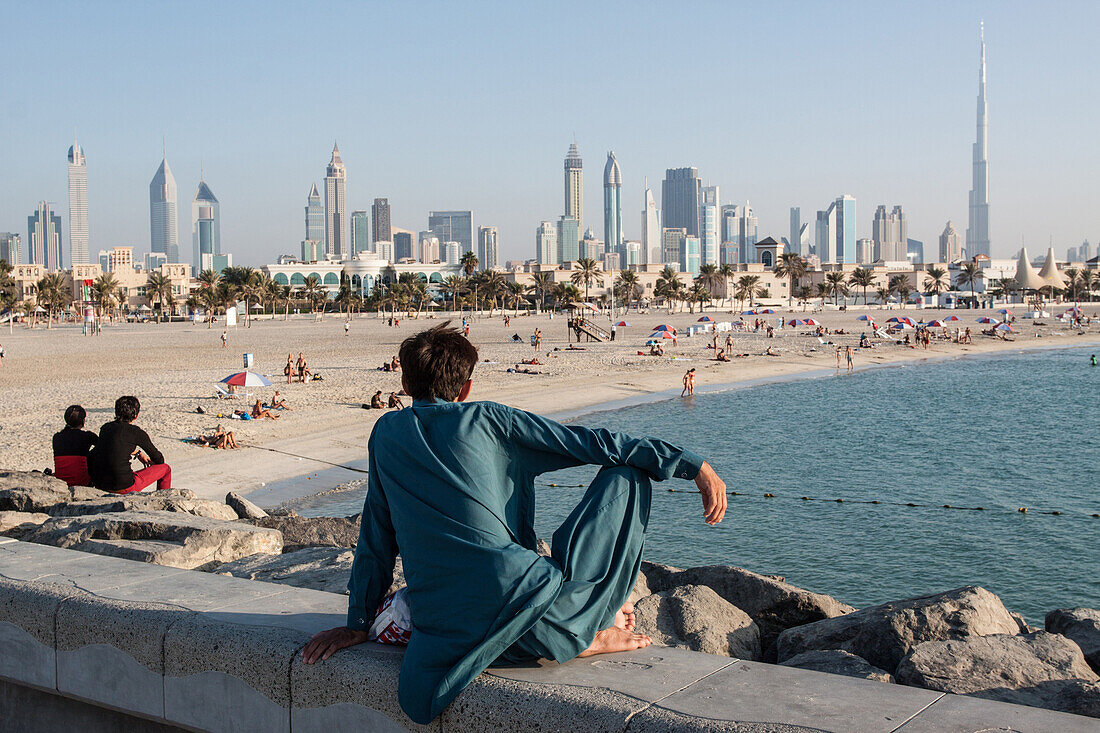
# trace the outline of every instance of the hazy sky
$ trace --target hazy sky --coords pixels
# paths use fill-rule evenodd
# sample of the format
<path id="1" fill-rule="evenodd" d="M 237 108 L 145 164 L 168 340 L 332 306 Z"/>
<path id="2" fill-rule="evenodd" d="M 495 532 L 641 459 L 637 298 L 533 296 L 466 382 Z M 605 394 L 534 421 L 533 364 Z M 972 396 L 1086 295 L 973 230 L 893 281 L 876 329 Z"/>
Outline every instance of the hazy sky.
<path id="1" fill-rule="evenodd" d="M 585 165 L 585 224 L 602 236 L 602 169 L 610 148 L 622 165 L 625 236 L 638 239 L 645 176 L 659 201 L 665 168 L 696 165 L 705 183 L 721 185 L 723 202 L 753 203 L 763 235 L 786 236 L 790 206 L 801 206 L 804 221 L 844 192 L 858 198 L 859 236 L 869 236 L 875 205 L 904 205 L 912 237 L 934 244 L 948 219 L 965 231 L 977 84 L 979 19 L 985 21 L 989 70 L 991 227 L 994 255 L 1008 256 L 1024 240 L 1035 253 L 1053 236 L 1058 249 L 1100 239 L 1100 142 L 1100 71 L 1095 44 L 1100 2 L 746 2 L 578 3 L 482 2 L 306 3 L 304 2 L 5 3 L 0 11 L 4 37 L 0 68 L 4 107 L 0 120 L 0 229 L 22 233 L 38 199 L 51 200 L 62 217 L 68 257 L 66 153 L 75 129 L 88 159 L 91 251 L 119 244 L 149 250 L 148 184 L 160 161 L 163 135 L 178 187 L 181 255 L 191 258 L 190 205 L 203 163 L 207 181 L 221 202 L 223 247 L 242 264 L 270 263 L 280 253 L 299 253 L 305 198 L 313 181 L 320 184 L 336 138 L 348 171 L 348 209 L 368 208 L 374 197 L 389 197 L 395 226 L 423 230 L 430 209 L 473 209 L 475 225 L 499 226 L 502 259 L 533 257 L 535 227 L 563 210 L 562 158 L 575 133 Z"/>

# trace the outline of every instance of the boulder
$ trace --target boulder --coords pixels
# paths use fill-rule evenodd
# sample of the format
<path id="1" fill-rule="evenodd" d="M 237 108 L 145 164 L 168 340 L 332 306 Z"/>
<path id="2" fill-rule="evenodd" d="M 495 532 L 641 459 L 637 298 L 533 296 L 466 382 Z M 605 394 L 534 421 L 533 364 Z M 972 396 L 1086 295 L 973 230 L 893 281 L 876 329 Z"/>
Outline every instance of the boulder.
<path id="1" fill-rule="evenodd" d="M 801 589 L 773 576 L 767 576 L 732 566 L 705 566 L 687 569 L 671 575 L 665 582 L 675 585 L 706 585 L 729 602 L 746 612 L 760 628 L 762 642 L 765 652 L 764 661 L 775 661 L 774 641 L 785 629 L 851 613 L 855 609 L 829 596 Z"/>
<path id="2" fill-rule="evenodd" d="M 648 585 L 646 576 L 643 571 L 639 571 L 634 588 L 628 597 L 627 602 L 636 603 L 642 598 L 652 595 L 653 591 Z"/>
<path id="3" fill-rule="evenodd" d="M 1024 617 L 1020 614 L 1016 612 L 1010 612 L 1011 616 L 1017 625 L 1019 633 L 1024 634 L 1032 633 L 1041 629 L 1036 628 L 1029 625 Z"/>
<path id="4" fill-rule="evenodd" d="M 273 516 L 257 519 L 242 519 L 240 523 L 246 523 L 254 526 L 280 530 L 283 534 L 284 552 L 289 552 L 306 547 L 326 546 L 333 547 L 354 548 L 357 543 L 359 532 L 358 524 L 346 518 L 328 517 Z"/>
<path id="5" fill-rule="evenodd" d="M 900 663 L 896 672 L 897 682 L 938 691 L 970 695 L 1001 701 L 1072 712 L 1094 709 L 1096 715 L 1100 715 L 1100 678 L 1087 664 L 1080 648 L 1066 637 L 1042 631 L 1024 635 L 992 635 L 942 641 L 929 641 L 918 644 Z"/>
<path id="6" fill-rule="evenodd" d="M 1018 633 L 1018 626 L 998 597 L 984 588 L 968 586 L 946 592 L 878 605 L 836 617 L 788 629 L 779 635 L 776 643 L 777 657 L 780 663 L 806 651 L 841 649 L 861 657 L 874 666 L 890 672 L 896 670 L 900 660 L 921 642 L 965 639 L 969 637 L 1002 634 L 1012 635 Z"/>
<path id="7" fill-rule="evenodd" d="M 641 599 L 635 605 L 636 631 L 651 636 L 655 644 L 687 648 L 695 651 L 749 660 L 759 660 L 761 651 L 759 628 L 745 612 L 726 601 L 707 586 L 682 586 L 670 591 L 661 592 Z"/>
<path id="8" fill-rule="evenodd" d="M 680 568 L 676 568 L 672 566 L 643 561 L 641 565 L 641 571 L 646 575 L 648 587 L 654 592 L 661 592 L 673 589 L 678 584 L 672 581 L 676 575 L 683 572 Z"/>
<path id="9" fill-rule="evenodd" d="M 41 513 L 10 511 L 0 511 L 0 534 L 15 538 L 19 538 L 28 532 L 36 528 L 49 519 L 49 515 Z"/>
<path id="10" fill-rule="evenodd" d="M 276 583 L 334 593 L 346 594 L 351 569 L 354 558 L 354 550 L 342 548 L 312 547 L 284 553 L 280 555 L 256 555 L 247 557 L 212 568 L 210 572 L 252 580 Z M 405 585 L 401 558 L 397 557 L 393 583 L 388 592 L 393 592 Z"/>
<path id="11" fill-rule="evenodd" d="M 0 511 L 35 512 L 45 512 L 54 505 L 73 500 L 73 492 L 63 480 L 37 472 L 0 471 Z M 98 496 L 103 492 L 96 492 Z"/>
<path id="12" fill-rule="evenodd" d="M 70 517 L 53 517 L 22 538 L 26 541 L 181 568 L 200 569 L 256 554 L 279 554 L 282 549 L 282 538 L 279 531 L 250 526 L 234 521 L 222 521 L 181 512 L 153 511 L 130 511 L 122 513 L 108 513 Z"/>
<path id="13" fill-rule="evenodd" d="M 230 492 L 226 494 L 225 504 L 232 508 L 236 514 L 240 519 L 261 519 L 269 516 L 267 512 L 254 503 L 242 497 L 234 492 Z"/>
<path id="14" fill-rule="evenodd" d="M 134 511 L 154 511 L 177 512 L 227 521 L 234 521 L 238 519 L 237 513 L 228 505 L 212 500 L 195 498 L 189 490 L 171 490 L 121 495 L 105 494 L 99 491 L 97 497 L 91 500 L 70 502 L 55 505 L 49 509 L 49 514 L 56 517 L 68 517 L 106 513 L 116 513 Z"/>
<path id="15" fill-rule="evenodd" d="M 1064 635 L 1073 641 L 1081 648 L 1086 660 L 1094 671 L 1100 673 L 1100 610 L 1087 608 L 1074 608 L 1070 609 L 1059 609 L 1049 612 L 1045 619 L 1045 631 Z"/>
<path id="16" fill-rule="evenodd" d="M 889 673 L 870 664 L 860 657 L 842 650 L 826 650 L 824 651 L 810 651 L 795 656 L 782 662 L 783 666 L 794 667 L 888 683 L 894 682 L 893 676 Z"/>

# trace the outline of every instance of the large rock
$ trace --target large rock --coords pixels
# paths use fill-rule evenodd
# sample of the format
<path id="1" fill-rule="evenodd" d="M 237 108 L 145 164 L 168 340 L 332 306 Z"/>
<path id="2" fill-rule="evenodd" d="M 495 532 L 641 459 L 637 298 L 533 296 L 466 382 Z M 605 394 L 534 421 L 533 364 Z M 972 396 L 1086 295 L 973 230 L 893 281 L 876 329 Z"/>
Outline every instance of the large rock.
<path id="1" fill-rule="evenodd" d="M 267 512 L 257 505 L 234 492 L 229 492 L 226 496 L 225 503 L 232 508 L 240 519 L 261 519 L 269 516 Z"/>
<path id="2" fill-rule="evenodd" d="M 1086 660 L 1094 671 L 1100 673 L 1100 610 L 1087 608 L 1074 608 L 1070 609 L 1059 609 L 1049 612 L 1045 619 L 1045 629 L 1049 632 L 1061 634 L 1072 640 L 1081 648 Z"/>
<path id="3" fill-rule="evenodd" d="M 287 552 L 280 555 L 257 555 L 244 558 L 216 567 L 211 572 L 253 580 L 277 583 L 335 593 L 346 594 L 351 568 L 354 558 L 354 550 L 340 548 L 314 547 Z M 405 585 L 402 562 L 398 556 L 389 593 Z"/>
<path id="4" fill-rule="evenodd" d="M 222 521 L 180 512 L 152 511 L 127 512 L 52 518 L 22 538 L 27 541 L 181 568 L 199 569 L 256 554 L 279 554 L 282 549 L 282 538 L 279 531 L 249 526 L 238 522 Z"/>
<path id="5" fill-rule="evenodd" d="M 894 678 L 891 674 L 872 665 L 862 658 L 842 650 L 808 651 L 781 662 L 783 666 L 794 667 L 888 683 L 894 682 Z"/>
<path id="6" fill-rule="evenodd" d="M 725 600 L 707 586 L 683 586 L 675 589 L 648 596 L 635 603 L 636 631 L 651 636 L 656 644 L 687 648 L 695 651 L 749 660 L 759 660 L 761 651 L 759 629 L 748 614 Z"/>
<path id="7" fill-rule="evenodd" d="M 332 547 L 355 548 L 359 533 L 358 523 L 350 519 L 334 517 L 269 516 L 265 518 L 240 520 L 254 526 L 280 530 L 283 535 L 284 551 L 289 552 L 306 547 L 326 546 Z"/>
<path id="8" fill-rule="evenodd" d="M 49 519 L 49 515 L 42 513 L 38 513 L 11 511 L 0 511 L 0 534 L 15 538 L 19 538 L 28 532 L 36 528 Z"/>
<path id="9" fill-rule="evenodd" d="M 71 489 L 60 479 L 37 472 L 0 471 L 0 511 L 37 512 L 47 512 L 55 505 L 81 499 L 102 496 L 104 493 L 88 487 L 75 487 Z"/>
<path id="10" fill-rule="evenodd" d="M 777 636 L 785 629 L 851 613 L 855 609 L 829 596 L 808 591 L 789 584 L 774 576 L 763 575 L 733 566 L 706 566 L 692 568 L 671 574 L 663 580 L 662 585 L 706 585 L 720 596 L 749 615 L 760 628 L 766 661 L 775 661 L 774 643 Z M 647 571 L 647 577 L 653 587 L 651 576 Z"/>
<path id="11" fill-rule="evenodd" d="M 106 513 L 115 513 L 133 511 L 156 511 L 179 512 L 226 521 L 234 521 L 238 519 L 238 513 L 224 503 L 206 499 L 198 499 L 188 490 L 174 490 L 120 495 L 104 494 L 100 491 L 98 497 L 90 500 L 69 502 L 55 505 L 49 509 L 49 514 L 56 517 L 67 517 Z"/>
<path id="12" fill-rule="evenodd" d="M 967 694 L 990 699 L 1078 713 L 1100 715 L 1100 679 L 1087 664 L 1079 647 L 1065 637 L 1042 631 L 1025 635 L 994 635 L 955 640 L 925 642 L 917 645 L 899 664 L 895 675 L 899 683 L 950 693 Z"/>
<path id="13" fill-rule="evenodd" d="M 636 603 L 642 598 L 652 595 L 655 592 L 649 587 L 645 573 L 639 570 L 635 585 L 628 597 L 627 602 L 632 603 Z"/>
<path id="14" fill-rule="evenodd" d="M 674 578 L 683 571 L 679 568 L 662 564 L 643 561 L 641 564 L 641 571 L 646 577 L 648 586 L 654 593 L 671 590 L 679 584 L 674 582 Z"/>
<path id="15" fill-rule="evenodd" d="M 807 651 L 839 649 L 853 653 L 879 668 L 893 673 L 903 657 L 921 642 L 965 639 L 969 637 L 1017 633 L 1018 626 L 998 597 L 984 588 L 968 586 L 951 591 L 873 606 L 841 616 L 789 629 L 781 633 L 777 640 L 777 655 L 780 662 Z"/>

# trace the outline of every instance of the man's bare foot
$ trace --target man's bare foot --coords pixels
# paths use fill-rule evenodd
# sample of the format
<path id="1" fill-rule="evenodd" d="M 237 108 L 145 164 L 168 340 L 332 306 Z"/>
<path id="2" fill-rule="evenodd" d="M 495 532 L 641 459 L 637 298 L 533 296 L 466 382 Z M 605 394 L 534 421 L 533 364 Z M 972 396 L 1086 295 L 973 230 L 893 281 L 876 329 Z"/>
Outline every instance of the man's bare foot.
<path id="1" fill-rule="evenodd" d="M 615 626 L 598 632 L 591 646 L 577 656 L 586 657 L 600 654 L 627 651 L 648 647 L 652 643 L 650 637 L 632 632 Z"/>
<path id="2" fill-rule="evenodd" d="M 613 626 L 628 631 L 632 631 L 635 627 L 635 614 L 633 604 L 627 601 L 616 615 Z"/>

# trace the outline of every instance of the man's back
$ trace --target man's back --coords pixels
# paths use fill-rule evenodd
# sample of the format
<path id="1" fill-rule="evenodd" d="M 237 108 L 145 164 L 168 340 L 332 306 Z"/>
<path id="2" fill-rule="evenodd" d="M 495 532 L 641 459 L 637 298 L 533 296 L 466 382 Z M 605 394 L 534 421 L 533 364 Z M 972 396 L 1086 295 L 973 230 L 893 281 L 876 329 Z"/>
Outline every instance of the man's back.
<path id="1" fill-rule="evenodd" d="M 134 450 L 139 447 L 146 451 L 154 464 L 163 463 L 163 456 L 152 444 L 151 440 L 144 430 L 121 420 L 115 420 L 104 424 L 101 428 L 98 440 L 89 458 L 89 472 L 95 487 L 105 491 L 119 491 L 127 488 L 135 482 L 130 460 Z"/>

